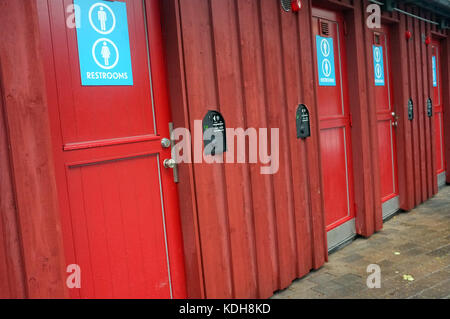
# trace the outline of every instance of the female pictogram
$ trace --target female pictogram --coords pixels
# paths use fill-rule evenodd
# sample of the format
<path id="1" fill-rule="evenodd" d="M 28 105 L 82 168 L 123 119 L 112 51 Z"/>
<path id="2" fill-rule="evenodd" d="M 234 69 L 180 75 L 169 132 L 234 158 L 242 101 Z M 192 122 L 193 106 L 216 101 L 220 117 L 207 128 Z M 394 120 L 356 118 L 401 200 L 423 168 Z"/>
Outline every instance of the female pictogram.
<path id="1" fill-rule="evenodd" d="M 106 70 L 110 70 L 117 66 L 119 62 L 120 57 L 119 55 L 119 51 L 117 46 L 114 42 L 110 40 L 105 38 L 101 38 L 96 41 L 93 46 L 92 51 L 92 55 L 95 62 L 101 68 Z M 114 59 L 114 61 L 111 65 L 111 59 Z M 101 43 L 101 49 L 99 47 Z"/>

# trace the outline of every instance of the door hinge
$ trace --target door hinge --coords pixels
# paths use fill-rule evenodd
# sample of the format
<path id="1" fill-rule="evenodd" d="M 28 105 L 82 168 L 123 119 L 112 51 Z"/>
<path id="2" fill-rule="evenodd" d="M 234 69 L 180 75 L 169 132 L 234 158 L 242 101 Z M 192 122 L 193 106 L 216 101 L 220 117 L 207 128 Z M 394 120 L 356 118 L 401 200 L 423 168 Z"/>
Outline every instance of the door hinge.
<path id="1" fill-rule="evenodd" d="M 343 22 L 344 35 L 347 36 L 348 34 L 348 29 L 346 21 Z"/>
<path id="2" fill-rule="evenodd" d="M 353 122 L 352 115 L 350 112 L 349 117 L 349 124 L 351 128 L 353 126 Z"/>

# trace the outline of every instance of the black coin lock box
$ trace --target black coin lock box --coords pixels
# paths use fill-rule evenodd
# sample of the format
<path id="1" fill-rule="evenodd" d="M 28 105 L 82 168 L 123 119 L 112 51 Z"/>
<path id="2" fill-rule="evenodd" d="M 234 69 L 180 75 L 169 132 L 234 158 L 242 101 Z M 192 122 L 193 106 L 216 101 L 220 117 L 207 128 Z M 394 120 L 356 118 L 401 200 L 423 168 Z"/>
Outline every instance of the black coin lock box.
<path id="1" fill-rule="evenodd" d="M 427 113 L 428 117 L 432 117 L 433 116 L 433 112 L 432 99 L 430 98 L 428 98 L 427 103 Z"/>
<path id="2" fill-rule="evenodd" d="M 212 155 L 212 156 L 224 153 L 227 149 L 226 140 L 226 127 L 224 118 L 220 112 L 216 111 L 208 111 L 202 123 L 203 127 L 203 138 L 205 150 L 205 155 Z"/>
<path id="3" fill-rule="evenodd" d="M 305 104 L 300 104 L 297 109 L 296 115 L 297 137 L 297 138 L 301 139 L 305 139 L 311 136 L 310 119 L 310 114 L 308 109 Z"/>
<path id="4" fill-rule="evenodd" d="M 408 118 L 411 122 L 414 118 L 414 109 L 413 100 L 411 99 L 409 99 L 408 104 Z"/>

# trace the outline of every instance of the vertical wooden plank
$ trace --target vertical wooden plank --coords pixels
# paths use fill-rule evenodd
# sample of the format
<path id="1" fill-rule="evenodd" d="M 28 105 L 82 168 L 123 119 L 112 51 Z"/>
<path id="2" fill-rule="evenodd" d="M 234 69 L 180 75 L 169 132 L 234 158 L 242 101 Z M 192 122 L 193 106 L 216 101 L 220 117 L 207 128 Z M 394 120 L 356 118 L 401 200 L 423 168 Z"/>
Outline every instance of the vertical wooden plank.
<path id="1" fill-rule="evenodd" d="M 309 198 L 310 202 L 311 229 L 312 233 L 313 268 L 317 269 L 321 267 L 328 258 L 327 240 L 325 223 L 323 199 L 322 194 L 320 158 L 320 146 L 319 118 L 318 114 L 316 93 L 314 84 L 315 74 L 313 49 L 312 22 L 312 1 L 308 0 L 303 2 L 304 6 L 299 15 L 300 64 L 302 72 L 303 94 L 305 103 L 310 106 L 311 130 L 311 138 L 306 140 Z"/>
<path id="2" fill-rule="evenodd" d="M 254 225 L 253 221 L 254 215 L 251 192 L 251 179 L 248 164 L 237 164 L 225 165 L 225 177 L 229 216 L 234 292 L 233 298 L 254 298 L 258 297 L 257 282 L 257 276 Z M 211 0 L 211 11 L 214 39 L 215 59 L 217 70 L 217 83 L 220 109 L 226 120 L 227 127 L 237 129 L 247 129 L 243 97 L 243 88 L 240 59 L 237 11 L 235 0 Z M 233 137 L 227 135 L 229 151 L 231 143 Z M 234 151 L 236 161 L 237 146 Z"/>
<path id="3" fill-rule="evenodd" d="M 3 92 L 7 98 L 5 100 L 5 114 L 11 146 L 11 155 L 21 235 L 26 273 L 28 296 L 32 298 L 44 298 L 67 297 L 65 282 L 66 275 L 56 186 L 46 100 L 45 78 L 39 44 L 40 39 L 39 34 L 38 13 L 35 1 L 13 1 L 1 0 L 0 5 L 1 9 L 0 14 L 0 59 L 2 63 L 1 77 L 8 80 L 3 82 Z"/>
<path id="4" fill-rule="evenodd" d="M 284 142 L 292 138 L 289 134 L 287 125 L 288 119 L 286 107 L 286 101 L 283 88 L 283 63 L 284 57 L 281 50 L 279 13 L 281 9 L 276 1 L 262 1 L 260 4 L 260 16 L 262 40 L 263 55 L 266 102 L 266 106 L 268 119 L 268 128 L 279 128 L 279 170 L 272 177 L 274 191 L 276 227 L 277 231 L 277 243 L 278 261 L 280 270 L 279 275 L 279 282 L 276 287 L 287 287 L 295 276 L 295 262 L 296 258 L 295 233 L 293 226 L 294 211 L 293 202 L 292 174 L 290 163 L 290 154 L 289 143 Z"/>
<path id="5" fill-rule="evenodd" d="M 284 93 L 286 97 L 286 104 L 287 123 L 289 139 L 289 144 L 291 152 L 290 164 L 292 168 L 292 178 L 294 197 L 294 215 L 295 234 L 297 254 L 297 277 L 301 277 L 308 273 L 312 268 L 312 237 L 310 211 L 310 201 L 308 185 L 308 179 L 306 149 L 306 141 L 295 138 L 297 135 L 295 117 L 298 105 L 305 102 L 305 97 L 303 77 L 300 61 L 302 55 L 299 28 L 300 19 L 297 15 L 281 12 L 281 32 L 284 73 Z M 310 108 L 313 106 L 306 104 Z"/>
<path id="6" fill-rule="evenodd" d="M 400 15 L 400 21 L 397 26 L 393 28 L 392 39 L 392 65 L 391 63 L 392 70 L 395 106 L 395 110 L 399 117 L 399 124 L 397 132 L 397 139 L 399 183 L 400 208 L 407 211 L 413 209 L 414 205 L 414 197 L 413 166 L 412 155 L 411 132 L 411 124 L 408 118 L 407 102 L 409 98 L 409 87 L 408 60 L 403 57 L 408 57 L 407 42 L 405 39 L 406 25 L 406 16 Z"/>
<path id="7" fill-rule="evenodd" d="M 366 215 L 366 228 L 367 232 L 366 236 L 372 235 L 376 230 L 380 230 L 382 226 L 381 191 L 379 161 L 378 148 L 378 126 L 375 101 L 375 93 L 373 83 L 375 76 L 373 67 L 366 67 L 364 72 L 366 81 L 367 93 L 367 110 L 363 113 L 367 114 L 367 120 L 360 125 L 368 127 L 367 134 L 369 141 L 367 145 L 363 142 L 362 153 L 367 152 L 371 155 L 368 161 L 369 168 L 364 168 L 367 170 L 366 174 L 373 177 L 367 178 L 369 184 L 365 185 Z M 363 37 L 365 51 L 364 58 L 365 56 L 364 65 L 369 66 L 373 65 L 373 52 L 372 48 L 373 42 L 373 32 L 364 25 L 368 15 L 367 13 L 363 15 L 363 21 L 358 27 L 364 30 Z M 364 4 L 368 5 L 368 1 Z M 357 152 L 354 156 L 358 156 Z M 364 12 L 361 7 L 361 12 Z"/>
<path id="8" fill-rule="evenodd" d="M 424 202 L 427 198 L 426 174 L 425 149 L 425 141 L 424 118 L 424 107 L 423 86 L 422 63 L 422 53 L 424 44 L 422 40 L 421 25 L 424 22 L 414 19 L 414 30 L 413 34 L 415 49 L 415 76 L 417 85 L 416 90 L 417 129 L 418 135 L 418 156 L 417 158 L 419 166 L 420 192 L 420 198 L 419 203 Z M 419 11 L 417 8 L 413 12 L 419 15 Z"/>
<path id="9" fill-rule="evenodd" d="M 413 178 L 415 190 L 415 206 L 421 203 L 421 180 L 419 156 L 420 152 L 419 148 L 418 121 L 418 106 L 417 89 L 416 68 L 415 45 L 415 37 L 414 20 L 409 16 L 405 19 L 407 19 L 407 30 L 412 33 L 412 37 L 407 42 L 409 69 L 409 95 L 412 100 L 414 104 L 414 118 L 411 122 L 412 140 L 413 149 L 412 155 L 412 159 L 414 167 L 414 178 Z"/>
<path id="10" fill-rule="evenodd" d="M 10 161 L 9 141 L 5 124 L 4 109 L 4 101 L 2 79 L 0 76 L 0 240 L 0 283 L 0 299 L 13 298 L 26 298 L 26 291 L 24 279 L 24 272 L 23 257 L 21 253 L 21 243 L 18 224 L 14 188 L 12 182 L 12 169 Z M 2 73 L 0 64 L 0 75 Z"/>
<path id="11" fill-rule="evenodd" d="M 233 294 L 233 289 L 228 219 L 227 212 L 227 198 L 224 180 L 224 170 L 222 164 L 208 164 L 204 163 L 194 165 L 197 205 L 198 211 L 205 283 L 206 297 L 221 298 L 231 298 Z M 218 93 L 216 87 L 216 75 L 212 37 L 212 29 L 209 2 L 202 0 L 180 0 L 180 9 L 184 42 L 190 44 L 184 46 L 184 53 L 186 76 L 186 82 L 188 86 L 187 96 L 189 108 L 190 122 L 190 127 L 194 127 L 195 121 L 201 121 L 209 110 L 218 110 Z M 202 134 L 202 132 L 194 132 L 193 140 L 197 134 Z M 220 160 L 223 155 L 217 155 L 216 159 Z"/>
<path id="12" fill-rule="evenodd" d="M 268 124 L 265 106 L 267 101 L 264 93 L 264 81 L 262 49 L 260 23 L 258 14 L 259 2 L 254 0 L 238 0 L 237 3 L 243 82 L 245 90 L 244 95 L 247 126 L 257 128 L 267 128 Z M 270 297 L 277 286 L 278 268 L 276 244 L 276 233 L 274 219 L 275 214 L 274 207 L 273 188 L 270 175 L 261 175 L 260 171 L 261 165 L 250 165 L 254 220 L 257 263 L 259 298 Z"/>
<path id="13" fill-rule="evenodd" d="M 373 116 L 371 110 L 375 110 L 373 103 L 373 93 L 368 84 L 373 77 L 373 70 L 367 67 L 371 62 L 366 59 L 371 59 L 371 49 L 367 49 L 371 44 L 371 30 L 366 30 L 365 21 L 366 12 L 362 9 L 363 4 L 358 2 L 355 5 L 354 13 L 348 12 L 346 16 L 348 34 L 347 43 L 348 47 L 347 54 L 348 65 L 355 65 L 348 69 L 350 100 L 350 108 L 353 120 L 352 133 L 353 162 L 354 170 L 356 217 L 356 230 L 358 234 L 368 237 L 375 231 L 375 228 L 381 229 L 381 226 L 376 226 L 374 217 L 376 212 L 375 209 L 376 201 L 380 199 L 374 197 L 375 184 L 375 175 L 379 175 L 377 168 L 378 166 L 375 167 L 378 152 L 376 143 L 376 153 L 372 154 L 372 132 L 373 128 L 369 118 Z"/>

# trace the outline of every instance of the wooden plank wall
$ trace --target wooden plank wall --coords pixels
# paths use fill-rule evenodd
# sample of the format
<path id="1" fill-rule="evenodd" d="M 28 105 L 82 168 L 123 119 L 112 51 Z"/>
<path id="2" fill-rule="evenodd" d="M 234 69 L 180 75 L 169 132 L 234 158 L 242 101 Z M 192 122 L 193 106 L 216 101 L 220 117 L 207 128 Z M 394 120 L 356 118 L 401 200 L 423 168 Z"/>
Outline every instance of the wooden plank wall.
<path id="1" fill-rule="evenodd" d="M 208 110 L 218 110 L 225 116 L 228 128 L 280 128 L 280 171 L 273 176 L 261 175 L 259 165 L 182 165 L 180 190 L 185 248 L 187 259 L 188 293 L 190 297 L 224 298 L 235 297 L 270 297 L 273 291 L 287 287 L 291 281 L 322 265 L 327 259 L 326 239 L 321 193 L 320 157 L 314 81 L 313 44 L 311 33 L 311 3 L 343 10 L 347 26 L 347 44 L 348 58 L 354 66 L 349 72 L 350 101 L 353 118 L 353 139 L 355 175 L 355 197 L 357 209 L 357 232 L 367 237 L 382 228 L 377 152 L 378 141 L 372 89 L 372 31 L 365 27 L 367 1 L 303 1 L 304 7 L 298 14 L 283 13 L 277 0 L 163 0 L 163 24 L 168 55 L 171 99 L 175 126 L 193 129 L 195 120 L 201 120 Z M 385 13 L 382 21 L 391 24 L 395 99 L 397 113 L 401 114 L 398 132 L 399 181 L 401 209 L 410 210 L 435 194 L 437 190 L 434 169 L 433 121 L 426 116 L 426 104 L 431 88 L 430 49 L 422 42 L 422 34 L 431 35 L 432 27 L 428 24 L 395 12 Z M 292 117 L 299 102 L 307 104 L 311 110 L 312 137 L 303 142 L 295 139 L 295 123 Z M 408 122 L 406 105 L 410 96 L 415 102 L 415 120 Z M 415 8 L 402 8 L 429 18 L 434 17 Z M 406 29 L 414 35 L 410 41 L 405 40 Z"/>
<path id="2" fill-rule="evenodd" d="M 66 296 L 64 254 L 63 250 L 53 162 L 47 109 L 44 71 L 41 62 L 39 36 L 37 18 L 36 1 L 22 0 L 0 0 L 0 51 L 2 92 L 4 97 L 2 109 L 9 142 L 10 156 L 15 197 L 15 206 L 11 202 L 11 198 L 2 199 L 2 206 L 0 227 L 5 233 L 6 242 L 0 242 L 0 251 L 5 244 L 10 249 L 6 258 L 9 274 L 14 275 L 10 284 L 10 296 L 22 297 L 26 294 L 28 298 L 54 298 Z M 1 171 L 3 174 L 8 164 L 4 154 L 1 156 Z M 15 208 L 17 210 L 19 234 L 14 234 L 15 224 Z M 19 242 L 20 237 L 20 250 L 24 258 L 19 258 L 19 254 L 16 250 Z M 11 187 L 2 179 L 2 187 Z M 23 273 L 24 279 L 22 285 L 19 278 Z M 11 190 L 7 190 L 5 194 L 11 196 Z M 4 133 L 0 139 L 4 143 Z M 4 260 L 0 257 L 0 267 Z"/>
<path id="3" fill-rule="evenodd" d="M 412 204 L 402 208 L 409 210 L 432 197 L 437 191 L 437 181 L 435 171 L 435 154 L 434 121 L 427 116 L 426 102 L 431 94 L 431 85 L 432 81 L 431 68 L 431 48 L 425 44 L 424 40 L 426 36 L 431 36 L 430 25 L 424 22 L 408 16 L 403 16 L 401 23 L 405 26 L 405 30 L 411 31 L 412 35 L 411 39 L 406 42 L 408 77 L 408 90 L 407 99 L 401 101 L 405 108 L 409 98 L 412 98 L 414 105 L 414 120 L 409 123 L 411 134 L 409 142 L 412 150 L 409 157 L 412 164 L 412 170 L 406 173 L 413 175 L 408 178 L 414 186 L 413 193 L 407 194 L 413 199 Z M 416 7 L 403 7 L 407 11 L 421 16 L 425 18 L 431 18 L 421 10 Z"/>
<path id="4" fill-rule="evenodd" d="M 244 165 L 198 164 L 179 168 L 182 175 L 194 177 L 186 188 L 195 194 L 196 208 L 183 211 L 184 219 L 198 221 L 200 251 L 202 266 L 187 264 L 187 274 L 198 278 L 201 271 L 204 279 L 204 291 L 192 284 L 192 279 L 188 278 L 188 289 L 193 296 L 218 298 L 269 297 L 276 290 L 287 287 L 292 281 L 323 265 L 327 257 L 326 240 L 322 206 L 318 143 L 318 128 L 313 81 L 301 81 L 302 77 L 313 79 L 310 4 L 298 15 L 281 13 L 278 1 L 232 0 L 183 0 L 164 2 L 166 19 L 175 18 L 178 23 L 166 23 L 167 52 L 177 52 L 181 58 L 174 57 L 182 65 L 176 70 L 170 65 L 172 102 L 174 113 L 183 113 L 173 116 L 176 126 L 193 128 L 194 120 L 201 120 L 209 109 L 219 110 L 227 121 L 227 128 L 280 128 L 280 171 L 274 175 L 261 175 L 261 165 Z M 296 136 L 295 112 L 299 102 L 310 106 L 312 122 L 312 138 L 302 141 L 290 137 Z M 191 253 L 195 251 L 191 240 L 185 249 Z M 172 76 L 177 71 L 180 78 Z M 170 29 L 178 25 L 178 30 Z"/>

